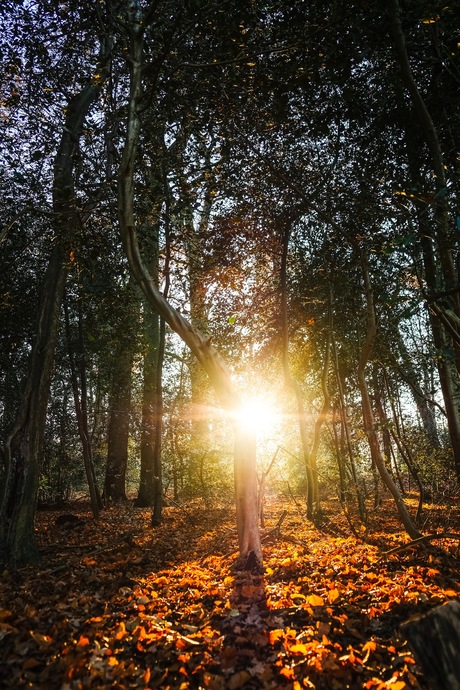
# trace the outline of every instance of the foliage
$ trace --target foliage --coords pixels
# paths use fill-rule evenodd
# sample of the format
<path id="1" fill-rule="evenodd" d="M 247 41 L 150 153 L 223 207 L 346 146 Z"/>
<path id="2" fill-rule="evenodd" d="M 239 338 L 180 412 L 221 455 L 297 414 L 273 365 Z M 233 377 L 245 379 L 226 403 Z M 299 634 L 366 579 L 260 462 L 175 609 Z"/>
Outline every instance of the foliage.
<path id="1" fill-rule="evenodd" d="M 47 561 L 37 570 L 27 569 L 3 577 L 0 589 L 1 687 L 70 688 L 85 687 L 202 688 L 300 688 L 335 689 L 341 687 L 409 690 L 427 687 L 408 647 L 398 631 L 401 621 L 458 596 L 457 542 L 446 540 L 423 550 L 413 549 L 382 558 L 382 552 L 405 541 L 386 513 L 375 519 L 373 545 L 348 536 L 347 525 L 338 517 L 333 501 L 326 506 L 330 523 L 321 531 L 312 527 L 292 503 L 269 502 L 264 542 L 266 567 L 262 577 L 228 570 L 237 541 L 228 508 L 216 508 L 205 513 L 190 504 L 166 509 L 164 526 L 152 529 L 147 511 L 108 509 L 97 526 L 83 506 L 72 508 L 79 520 L 58 520 L 55 512 L 39 512 L 41 543 L 47 553 Z M 431 526 L 442 525 L 442 507 L 432 507 Z M 283 509 L 289 514 L 278 531 L 276 525 Z"/>

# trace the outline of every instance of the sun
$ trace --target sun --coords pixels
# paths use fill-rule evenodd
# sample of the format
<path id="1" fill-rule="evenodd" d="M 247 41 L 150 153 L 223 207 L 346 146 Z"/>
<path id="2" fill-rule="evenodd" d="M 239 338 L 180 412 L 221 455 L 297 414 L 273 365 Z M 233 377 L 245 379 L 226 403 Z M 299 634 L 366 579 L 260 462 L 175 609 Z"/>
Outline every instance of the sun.
<path id="1" fill-rule="evenodd" d="M 273 402 L 268 398 L 260 396 L 247 399 L 238 409 L 234 414 L 236 423 L 242 428 L 248 431 L 252 431 L 257 434 L 270 432 L 279 419 L 279 414 Z"/>

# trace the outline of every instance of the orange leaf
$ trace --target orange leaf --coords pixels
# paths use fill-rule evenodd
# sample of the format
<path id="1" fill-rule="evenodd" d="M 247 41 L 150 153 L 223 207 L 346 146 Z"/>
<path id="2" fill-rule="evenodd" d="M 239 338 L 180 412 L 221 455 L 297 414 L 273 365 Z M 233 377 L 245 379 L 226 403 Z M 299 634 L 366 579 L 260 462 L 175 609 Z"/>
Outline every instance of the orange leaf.
<path id="1" fill-rule="evenodd" d="M 290 680 L 294 680 L 295 678 L 294 670 L 291 668 L 287 667 L 283 667 L 280 671 L 280 675 L 282 675 L 288 679 Z"/>
<path id="2" fill-rule="evenodd" d="M 272 645 L 277 641 L 284 636 L 284 631 L 281 629 L 275 629 L 269 631 L 269 643 Z"/>
<path id="3" fill-rule="evenodd" d="M 300 643 L 296 643 L 298 644 L 295 644 L 289 648 L 289 651 L 295 654 L 299 654 L 306 655 L 308 651 L 308 647 L 304 644 Z"/>
<path id="4" fill-rule="evenodd" d="M 307 597 L 306 602 L 311 606 L 319 607 L 324 606 L 324 602 L 323 598 L 315 594 L 312 594 Z"/>
<path id="5" fill-rule="evenodd" d="M 337 600 L 337 599 L 340 595 L 340 593 L 338 589 L 331 589 L 333 590 L 329 590 L 327 594 L 327 598 L 329 603 L 332 603 Z"/>
<path id="6" fill-rule="evenodd" d="M 368 651 L 372 652 L 376 650 L 377 646 L 376 642 L 372 640 L 370 640 L 364 644 L 362 648 L 362 651 Z"/>
<path id="7" fill-rule="evenodd" d="M 120 622 L 119 626 L 115 635 L 115 640 L 120 640 L 124 638 L 127 634 L 127 633 L 124 622 Z"/>

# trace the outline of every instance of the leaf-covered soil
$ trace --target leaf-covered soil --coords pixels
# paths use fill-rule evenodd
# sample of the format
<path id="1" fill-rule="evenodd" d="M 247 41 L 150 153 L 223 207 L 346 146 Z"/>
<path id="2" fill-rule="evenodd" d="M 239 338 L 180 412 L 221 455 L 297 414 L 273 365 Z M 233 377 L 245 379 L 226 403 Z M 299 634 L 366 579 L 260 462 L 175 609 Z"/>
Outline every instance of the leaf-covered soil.
<path id="1" fill-rule="evenodd" d="M 372 544 L 350 536 L 347 524 L 335 516 L 319 529 L 306 520 L 298 506 L 274 501 L 267 506 L 264 536 L 264 575 L 253 575 L 232 569 L 238 551 L 232 506 L 205 510 L 201 505 L 165 508 L 162 527 L 151 528 L 149 511 L 122 505 L 106 509 L 97 525 L 88 511 L 76 504 L 71 511 L 81 522 L 60 522 L 58 512 L 39 512 L 37 522 L 38 538 L 45 557 L 40 566 L 3 574 L 0 584 L 0 688 L 83 690 L 91 688 L 138 688 L 231 690 L 257 688 L 287 690 L 361 688 L 382 690 L 427 689 L 426 682 L 398 628 L 404 620 L 460 595 L 456 540 L 444 540 L 381 557 L 383 552 L 408 541 L 396 522 L 390 522 L 395 509 L 389 503 L 380 510 L 381 531 L 373 531 Z M 279 530 L 275 528 L 284 509 L 288 512 Z"/>

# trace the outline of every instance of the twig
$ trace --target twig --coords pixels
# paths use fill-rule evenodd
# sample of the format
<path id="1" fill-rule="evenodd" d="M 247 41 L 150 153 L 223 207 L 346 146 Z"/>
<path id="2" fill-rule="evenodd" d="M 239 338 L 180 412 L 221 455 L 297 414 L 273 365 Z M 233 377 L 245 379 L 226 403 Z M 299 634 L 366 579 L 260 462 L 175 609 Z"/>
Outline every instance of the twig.
<path id="1" fill-rule="evenodd" d="M 184 512 L 187 519 L 194 528 L 196 526 L 196 524 L 193 520 L 188 510 L 170 497 L 166 497 L 166 501 L 173 504 L 176 507 L 180 510 Z"/>
<path id="2" fill-rule="evenodd" d="M 305 510 L 303 509 L 301 505 L 296 499 L 291 489 L 289 482 L 287 482 L 287 486 L 289 494 L 291 499 L 295 504 L 301 517 L 304 517 Z"/>
<path id="3" fill-rule="evenodd" d="M 278 538 L 280 537 L 280 531 L 282 523 L 289 512 L 287 510 L 283 510 L 282 514 L 281 514 L 275 527 L 267 532 L 262 538 L 262 541 L 266 541 L 270 536 L 275 535 L 277 539 Z"/>
<path id="4" fill-rule="evenodd" d="M 139 530 L 129 532 L 123 535 L 118 539 L 105 545 L 97 547 L 86 553 L 83 557 L 85 558 L 114 548 L 122 543 L 131 539 L 131 538 L 140 534 Z M 67 562 L 59 565 L 54 568 L 44 571 L 41 575 L 49 575 L 72 566 L 75 562 Z"/>
<path id="5" fill-rule="evenodd" d="M 394 548 L 388 551 L 382 553 L 379 559 L 380 560 L 387 556 L 402 552 L 414 546 L 433 541 L 439 539 L 452 539 L 460 541 L 460 534 L 447 532 L 425 535 L 400 546 Z"/>

